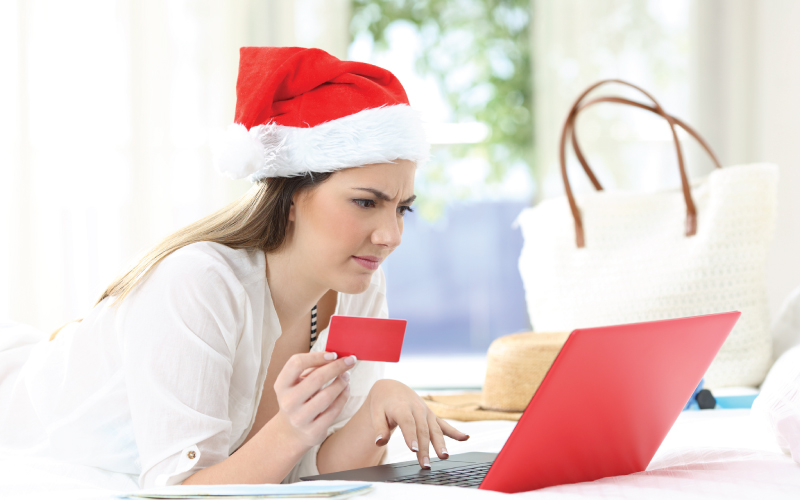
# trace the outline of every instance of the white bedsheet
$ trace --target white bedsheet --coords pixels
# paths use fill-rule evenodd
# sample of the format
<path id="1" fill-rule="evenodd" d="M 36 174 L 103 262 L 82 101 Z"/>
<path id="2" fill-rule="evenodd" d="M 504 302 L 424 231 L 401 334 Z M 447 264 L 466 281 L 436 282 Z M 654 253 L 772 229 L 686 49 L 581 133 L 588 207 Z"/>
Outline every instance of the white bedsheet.
<path id="1" fill-rule="evenodd" d="M 646 471 L 638 474 L 608 478 L 592 482 L 560 486 L 514 495 L 519 498 L 551 499 L 590 498 L 624 498 L 639 499 L 696 498 L 701 499 L 800 498 L 800 466 L 780 450 L 768 428 L 761 422 L 751 418 L 749 410 L 715 410 L 698 412 L 683 412 Z M 52 464 L 0 459 L 0 498 L 27 500 L 59 498 L 64 499 L 107 498 L 127 489 L 135 489 L 135 481 L 98 474 L 98 484 L 104 484 L 103 488 L 69 480 L 70 472 Z M 361 498 L 388 499 L 426 498 L 447 499 L 476 499 L 508 498 L 505 494 L 450 487 L 375 483 L 375 491 Z M 472 451 L 498 452 L 514 427 L 514 422 L 453 422 L 472 437 L 467 443 L 447 442 L 451 454 Z M 389 443 L 388 461 L 402 461 L 414 458 L 397 431 Z"/>

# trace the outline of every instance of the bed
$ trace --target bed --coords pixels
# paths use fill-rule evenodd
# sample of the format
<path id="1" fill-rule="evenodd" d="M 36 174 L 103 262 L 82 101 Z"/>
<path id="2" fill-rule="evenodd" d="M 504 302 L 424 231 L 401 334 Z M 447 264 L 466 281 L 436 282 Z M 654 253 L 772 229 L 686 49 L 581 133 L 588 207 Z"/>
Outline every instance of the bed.
<path id="1" fill-rule="evenodd" d="M 749 410 L 724 410 L 684 411 L 645 472 L 624 476 L 606 478 L 598 481 L 553 487 L 514 495 L 519 498 L 553 499 L 584 498 L 633 498 L 637 499 L 696 498 L 701 499 L 800 498 L 800 465 L 781 451 L 766 423 L 754 418 Z M 0 498 L 7 500 L 112 498 L 119 493 L 135 489 L 135 483 L 97 472 L 97 482 L 92 485 L 71 480 L 70 467 L 42 461 L 7 460 L 0 460 Z M 424 498 L 449 499 L 475 499 L 508 498 L 506 494 L 450 487 L 375 483 L 375 490 L 363 498 L 390 499 Z M 473 437 L 465 443 L 449 441 L 448 448 L 452 454 L 471 451 L 498 452 L 516 423 L 507 421 L 456 422 L 455 424 Z M 388 445 L 387 462 L 411 460 L 415 457 L 405 446 L 400 433 L 396 432 Z"/>

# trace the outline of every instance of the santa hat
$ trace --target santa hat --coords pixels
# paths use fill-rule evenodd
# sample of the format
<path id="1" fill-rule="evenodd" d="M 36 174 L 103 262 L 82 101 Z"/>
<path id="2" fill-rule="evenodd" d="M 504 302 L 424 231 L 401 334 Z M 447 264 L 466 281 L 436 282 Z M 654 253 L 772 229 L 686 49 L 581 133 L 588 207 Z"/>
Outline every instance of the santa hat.
<path id="1" fill-rule="evenodd" d="M 252 182 L 271 177 L 286 177 L 333 171 L 346 168 L 405 159 L 421 164 L 428 158 L 429 148 L 419 116 L 410 106 L 404 89 L 395 76 L 387 70 L 365 63 L 340 60 L 322 50 L 293 47 L 242 47 L 240 54 L 235 121 L 216 144 L 214 157 L 217 170 L 235 179 L 247 177 Z"/>

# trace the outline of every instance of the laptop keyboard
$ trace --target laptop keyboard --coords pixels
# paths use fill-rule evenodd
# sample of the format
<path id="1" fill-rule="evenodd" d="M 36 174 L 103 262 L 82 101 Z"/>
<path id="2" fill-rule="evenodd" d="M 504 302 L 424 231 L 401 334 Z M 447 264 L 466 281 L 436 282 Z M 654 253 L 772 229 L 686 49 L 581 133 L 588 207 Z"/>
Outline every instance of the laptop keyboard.
<path id="1" fill-rule="evenodd" d="M 392 479 L 386 482 L 401 483 L 426 484 L 468 487 L 478 488 L 492 464 L 488 463 L 479 464 L 456 468 L 431 471 L 425 475 L 417 473 Z"/>

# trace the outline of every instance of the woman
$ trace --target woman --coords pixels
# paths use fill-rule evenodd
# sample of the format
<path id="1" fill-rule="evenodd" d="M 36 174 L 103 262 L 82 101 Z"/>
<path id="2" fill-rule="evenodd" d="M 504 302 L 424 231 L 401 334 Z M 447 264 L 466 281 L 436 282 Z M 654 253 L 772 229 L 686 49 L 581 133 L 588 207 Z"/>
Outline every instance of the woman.
<path id="1" fill-rule="evenodd" d="M 224 140 L 217 161 L 222 172 L 237 178 L 246 177 L 256 184 L 242 199 L 165 239 L 105 291 L 89 315 L 48 342 L 16 341 L 0 354 L 0 450 L 21 455 L 50 457 L 137 477 L 140 487 L 180 484 L 258 483 L 294 481 L 300 477 L 378 464 L 392 431 L 398 426 L 422 467 L 430 467 L 431 445 L 439 458 L 447 458 L 444 435 L 463 441 L 469 437 L 434 416 L 412 390 L 397 381 L 380 380 L 381 365 L 325 352 L 326 327 L 332 315 L 388 317 L 385 279 L 379 265 L 400 243 L 404 214 L 412 209 L 415 168 L 427 158 L 428 146 L 400 82 L 386 70 L 363 63 L 341 61 L 320 50 L 295 48 L 242 48 L 240 56 L 236 117 Z M 316 328 L 323 331 L 315 344 Z"/>

